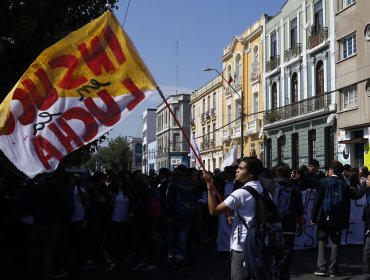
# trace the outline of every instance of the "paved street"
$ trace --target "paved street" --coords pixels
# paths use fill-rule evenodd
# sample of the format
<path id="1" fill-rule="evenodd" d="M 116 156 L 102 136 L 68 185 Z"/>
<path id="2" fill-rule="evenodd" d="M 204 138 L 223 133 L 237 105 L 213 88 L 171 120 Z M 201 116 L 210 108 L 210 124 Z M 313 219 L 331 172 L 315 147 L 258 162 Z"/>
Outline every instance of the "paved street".
<path id="1" fill-rule="evenodd" d="M 137 280 L 151 279 L 154 280 L 158 279 L 165 280 L 175 279 L 208 280 L 229 280 L 229 262 L 226 256 L 218 255 L 212 248 L 208 248 L 203 252 L 195 252 L 195 264 L 189 265 L 184 273 L 180 275 L 167 268 L 164 257 L 159 260 L 160 265 L 158 269 L 150 272 L 136 271 L 129 270 L 127 265 L 119 264 L 110 272 L 96 271 L 83 272 L 74 275 L 69 279 L 74 280 L 84 279 L 95 280 L 101 279 L 112 280 L 132 279 Z M 340 268 L 343 276 L 335 278 L 341 280 L 348 279 L 352 279 L 356 280 L 363 279 L 362 275 L 362 246 L 348 246 L 342 247 L 342 258 Z M 323 279 L 313 275 L 313 271 L 317 268 L 315 267 L 316 259 L 316 249 L 308 249 L 310 250 L 299 251 L 295 252 L 293 269 L 292 270 L 292 279 Z"/>

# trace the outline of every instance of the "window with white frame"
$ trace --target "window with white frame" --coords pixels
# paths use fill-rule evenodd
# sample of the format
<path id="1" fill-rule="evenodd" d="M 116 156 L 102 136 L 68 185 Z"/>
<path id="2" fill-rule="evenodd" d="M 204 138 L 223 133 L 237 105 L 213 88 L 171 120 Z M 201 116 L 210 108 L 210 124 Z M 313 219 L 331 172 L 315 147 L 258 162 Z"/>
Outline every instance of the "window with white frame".
<path id="1" fill-rule="evenodd" d="M 235 68 L 235 82 L 238 83 L 240 82 L 241 74 L 241 58 L 240 54 L 237 54 L 235 62 L 236 67 Z"/>
<path id="2" fill-rule="evenodd" d="M 290 47 L 293 48 L 297 46 L 298 42 L 298 35 L 297 22 L 297 18 L 294 18 L 290 23 Z"/>
<path id="3" fill-rule="evenodd" d="M 354 33 L 340 40 L 340 57 L 341 59 L 345 59 L 353 55 L 357 52 L 356 39 L 356 34 Z"/>
<path id="4" fill-rule="evenodd" d="M 320 0 L 314 4 L 314 26 L 313 28 L 314 34 L 318 33 L 323 27 L 323 5 L 322 0 Z"/>
<path id="5" fill-rule="evenodd" d="M 357 1 L 353 0 L 343 0 L 343 9 L 355 3 Z"/>
<path id="6" fill-rule="evenodd" d="M 342 90 L 343 102 L 343 109 L 348 109 L 357 106 L 357 87 L 355 86 L 350 86 L 352 87 L 348 87 Z"/>
<path id="7" fill-rule="evenodd" d="M 227 108 L 227 123 L 230 124 L 231 120 L 231 105 L 228 105 Z"/>
<path id="8" fill-rule="evenodd" d="M 239 99 L 235 101 L 235 113 L 234 111 L 235 115 L 235 124 L 238 125 L 241 123 L 241 117 L 240 119 L 242 109 L 241 102 L 241 100 Z"/>
<path id="9" fill-rule="evenodd" d="M 253 105 L 252 110 L 253 108 L 253 114 L 252 118 L 253 120 L 257 119 L 258 115 L 259 107 L 259 101 L 258 92 L 254 92 L 256 93 L 253 93 Z"/>
<path id="10" fill-rule="evenodd" d="M 272 59 L 276 57 L 277 53 L 277 36 L 276 32 L 273 32 L 270 36 L 270 59 Z"/>

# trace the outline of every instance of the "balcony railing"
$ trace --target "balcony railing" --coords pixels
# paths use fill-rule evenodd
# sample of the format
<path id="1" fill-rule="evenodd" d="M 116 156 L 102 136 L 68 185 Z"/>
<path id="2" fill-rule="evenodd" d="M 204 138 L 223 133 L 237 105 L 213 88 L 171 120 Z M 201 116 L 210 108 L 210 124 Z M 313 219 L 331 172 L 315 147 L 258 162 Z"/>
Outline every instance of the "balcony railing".
<path id="1" fill-rule="evenodd" d="M 205 113 L 202 113 L 201 116 L 201 122 L 204 122 L 205 120 Z"/>
<path id="2" fill-rule="evenodd" d="M 241 135 L 241 125 L 239 124 L 240 125 L 236 125 L 233 130 L 233 137 L 240 137 Z"/>
<path id="3" fill-rule="evenodd" d="M 251 82 L 254 82 L 259 81 L 259 62 L 255 61 L 253 63 L 252 61 L 251 74 Z"/>
<path id="4" fill-rule="evenodd" d="M 205 112 L 205 116 L 206 120 L 209 120 L 211 117 L 210 110 L 209 110 Z"/>
<path id="5" fill-rule="evenodd" d="M 241 90 L 242 86 L 241 79 L 240 77 L 238 78 L 234 81 L 234 86 L 233 86 L 236 91 L 237 91 Z"/>
<path id="6" fill-rule="evenodd" d="M 298 43 L 297 45 L 291 48 L 286 50 L 284 56 L 284 58 L 285 62 L 286 62 L 300 55 L 302 51 L 301 43 Z"/>
<path id="7" fill-rule="evenodd" d="M 324 28 L 308 37 L 308 48 L 311 49 L 319 45 L 325 41 L 328 37 L 328 29 L 329 28 L 325 27 Z"/>
<path id="8" fill-rule="evenodd" d="M 204 150 L 204 142 L 200 142 L 200 150 Z"/>
<path id="9" fill-rule="evenodd" d="M 258 69 L 256 70 L 251 72 L 251 82 L 255 82 L 259 81 L 259 71 Z"/>
<path id="10" fill-rule="evenodd" d="M 215 109 L 213 107 L 210 111 L 210 115 L 212 119 L 215 119 L 216 117 Z"/>
<path id="11" fill-rule="evenodd" d="M 277 57 L 272 58 L 268 61 L 266 63 L 266 71 L 268 72 L 272 71 L 276 69 L 280 63 L 280 56 L 275 56 Z"/>
<path id="12" fill-rule="evenodd" d="M 212 139 L 210 140 L 209 141 L 209 148 L 214 148 L 215 146 L 215 141 L 216 140 Z"/>
<path id="13" fill-rule="evenodd" d="M 260 131 L 261 124 L 261 120 L 259 119 L 255 119 L 253 120 L 248 122 L 247 125 L 248 125 L 247 128 L 247 134 L 258 134 Z"/>
<path id="14" fill-rule="evenodd" d="M 180 149 L 182 148 L 178 145 L 175 145 L 174 147 L 173 145 L 171 151 L 174 152 L 182 150 Z"/>
<path id="15" fill-rule="evenodd" d="M 230 128 L 226 128 L 222 129 L 222 139 L 225 140 L 230 139 L 231 135 L 230 130 Z"/>
<path id="16" fill-rule="evenodd" d="M 331 94 L 322 95 L 313 97 L 285 106 L 279 108 L 266 111 L 264 118 L 264 125 L 273 123 L 277 121 L 289 119 L 297 116 L 314 112 L 322 109 L 327 108 L 331 105 Z"/>
<path id="17" fill-rule="evenodd" d="M 195 126 L 196 122 L 195 124 L 195 118 L 192 118 L 190 122 L 191 124 L 191 126 Z"/>

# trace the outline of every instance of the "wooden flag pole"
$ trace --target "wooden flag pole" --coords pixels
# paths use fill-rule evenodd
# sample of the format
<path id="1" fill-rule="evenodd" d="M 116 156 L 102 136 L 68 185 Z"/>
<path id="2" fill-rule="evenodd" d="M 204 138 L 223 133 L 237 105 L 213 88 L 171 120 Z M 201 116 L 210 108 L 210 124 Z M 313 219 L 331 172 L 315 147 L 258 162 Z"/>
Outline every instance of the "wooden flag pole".
<path id="1" fill-rule="evenodd" d="M 183 135 L 190 147 L 197 159 L 200 163 L 204 171 L 205 170 L 206 170 L 202 161 L 196 152 L 190 141 L 190 140 L 188 136 L 184 130 L 180 123 L 176 117 L 175 113 L 174 113 L 163 94 L 162 90 L 158 87 L 157 86 L 157 90 L 167 107 L 174 119 L 176 123 L 180 129 Z M 212 187 L 212 188 L 216 194 L 219 200 L 219 201 L 223 201 L 222 197 L 215 187 L 214 184 Z M 213 180 L 212 183 L 213 184 Z"/>

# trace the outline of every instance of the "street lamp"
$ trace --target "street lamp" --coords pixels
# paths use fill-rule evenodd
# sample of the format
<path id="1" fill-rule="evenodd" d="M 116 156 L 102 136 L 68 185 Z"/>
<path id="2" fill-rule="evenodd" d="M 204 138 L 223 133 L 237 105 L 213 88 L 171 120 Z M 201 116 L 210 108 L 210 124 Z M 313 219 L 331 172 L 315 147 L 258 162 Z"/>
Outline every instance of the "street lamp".
<path id="1" fill-rule="evenodd" d="M 241 94 L 238 93 L 235 89 L 223 76 L 217 69 L 211 68 L 206 68 L 202 70 L 205 71 L 213 71 L 217 72 L 220 77 L 225 81 L 240 98 L 241 100 L 241 158 L 243 158 L 244 154 L 244 139 L 243 134 L 244 116 L 244 105 L 243 94 L 243 90 L 241 90 Z"/>

